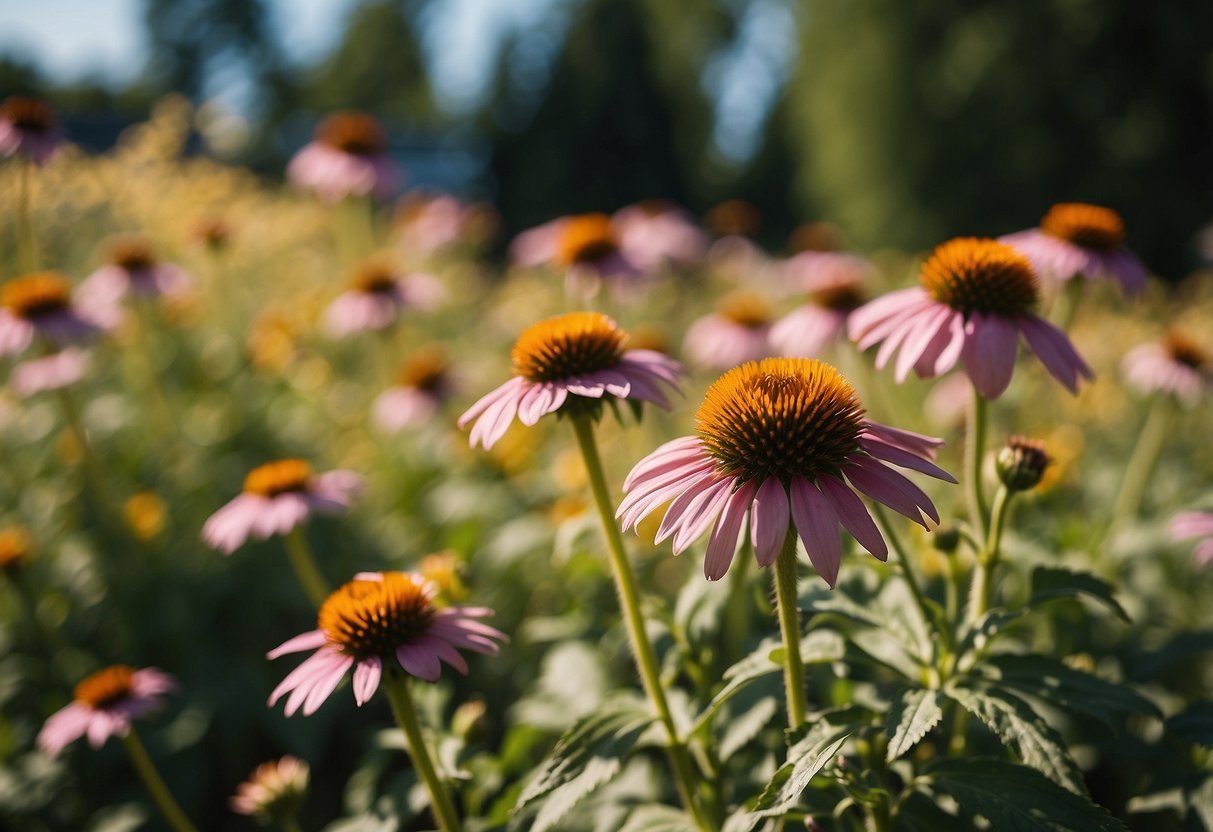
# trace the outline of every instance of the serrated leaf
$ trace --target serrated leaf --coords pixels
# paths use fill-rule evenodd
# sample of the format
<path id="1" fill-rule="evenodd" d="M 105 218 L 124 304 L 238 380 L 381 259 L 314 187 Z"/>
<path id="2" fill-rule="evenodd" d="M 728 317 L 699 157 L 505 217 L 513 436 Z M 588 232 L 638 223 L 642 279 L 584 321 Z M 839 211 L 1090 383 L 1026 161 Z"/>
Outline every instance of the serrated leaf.
<path id="1" fill-rule="evenodd" d="M 1001 654 L 987 658 L 976 669 L 998 681 L 999 686 L 1035 696 L 1059 707 L 1094 717 L 1115 729 L 1125 714 L 1136 714 L 1161 718 L 1161 713 L 1152 702 L 1128 687 L 1070 667 L 1051 657 L 1040 655 Z"/>
<path id="2" fill-rule="evenodd" d="M 887 761 L 892 762 L 907 752 L 923 738 L 943 717 L 941 705 L 942 696 L 938 690 L 911 689 L 904 692 L 888 712 L 886 732 L 890 737 L 887 750 Z"/>
<path id="3" fill-rule="evenodd" d="M 944 691 L 969 712 L 976 716 L 1017 755 L 1024 764 L 1040 771 L 1051 779 L 1077 794 L 1085 794 L 1086 790 L 1080 770 L 1065 749 L 1065 742 L 1026 702 L 1010 692 L 985 683 L 971 681 L 966 684 L 950 684 Z"/>
<path id="4" fill-rule="evenodd" d="M 726 761 L 735 753 L 742 748 L 766 726 L 779 709 L 779 703 L 775 696 L 767 696 L 761 698 L 742 713 L 730 716 L 726 721 L 727 726 L 718 743 L 718 755 L 721 761 Z"/>
<path id="5" fill-rule="evenodd" d="M 812 778 L 833 759 L 848 737 L 853 726 L 845 723 L 840 725 L 830 719 L 819 719 L 808 731 L 803 738 L 794 743 L 789 750 L 786 762 L 777 770 L 746 816 L 745 830 L 751 830 L 764 819 L 782 816 L 796 806 L 802 793 Z"/>
<path id="6" fill-rule="evenodd" d="M 1087 597 L 1104 605 L 1128 624 L 1131 619 L 1115 597 L 1113 588 L 1107 583 L 1093 574 L 1056 567 L 1037 566 L 1033 571 L 1031 577 L 1031 589 L 1028 605 L 1033 605 L 1056 599 Z"/>
<path id="7" fill-rule="evenodd" d="M 1213 746 L 1213 702 L 1207 701 L 1201 701 L 1193 704 L 1183 711 L 1169 718 L 1166 723 L 1167 732 L 1176 735 L 1190 743 L 1207 746 Z"/>
<path id="8" fill-rule="evenodd" d="M 630 814 L 626 823 L 618 832 L 698 832 L 696 825 L 684 812 L 666 805 L 650 805 L 638 807 Z"/>
<path id="9" fill-rule="evenodd" d="M 692 728 L 692 733 L 702 729 L 715 715 L 720 707 L 753 681 L 782 670 L 781 657 L 781 642 L 777 639 L 769 638 L 763 640 L 755 650 L 727 669 L 723 675 L 726 684 L 713 698 L 696 720 Z M 800 651 L 803 664 L 809 665 L 841 660 L 845 654 L 845 642 L 840 634 L 826 630 L 813 630 L 803 636 Z"/>
<path id="10" fill-rule="evenodd" d="M 1001 633 L 1010 624 L 1024 616 L 1024 610 L 1009 610 L 995 609 L 987 612 L 972 625 L 963 630 L 957 649 L 957 653 L 963 656 L 976 648 L 985 644 Z"/>
<path id="11" fill-rule="evenodd" d="M 556 746 L 519 797 L 514 815 L 532 807 L 538 813 L 529 828 L 533 832 L 541 832 L 550 828 L 582 799 L 615 777 L 634 748 L 638 739 L 655 720 L 643 702 L 629 698 L 609 700 L 594 713 L 579 720 L 561 737 Z"/>

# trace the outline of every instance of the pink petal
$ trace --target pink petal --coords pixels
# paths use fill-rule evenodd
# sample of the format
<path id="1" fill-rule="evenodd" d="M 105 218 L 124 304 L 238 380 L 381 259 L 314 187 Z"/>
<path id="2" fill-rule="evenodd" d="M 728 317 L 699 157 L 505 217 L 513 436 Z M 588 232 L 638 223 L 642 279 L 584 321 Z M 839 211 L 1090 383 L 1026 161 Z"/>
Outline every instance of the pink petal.
<path id="1" fill-rule="evenodd" d="M 323 630 L 318 630 L 309 631 L 292 638 L 265 654 L 268 659 L 272 660 L 287 654 L 320 648 L 326 644 L 327 638 Z"/>
<path id="2" fill-rule="evenodd" d="M 980 394 L 987 399 L 995 399 L 1005 391 L 1010 382 L 1015 364 L 1017 341 L 1017 332 L 1015 326 L 999 316 L 974 313 L 971 317 L 963 354 L 967 374 Z"/>
<path id="3" fill-rule="evenodd" d="M 824 476 L 817 480 L 818 487 L 829 501 L 841 523 L 862 546 L 881 561 L 887 560 L 888 551 L 886 543 L 866 507 L 856 494 L 846 485 L 834 477 Z"/>
<path id="4" fill-rule="evenodd" d="M 356 704 L 360 707 L 371 698 L 379 686 L 382 670 L 381 660 L 376 657 L 372 657 L 358 662 L 354 669 L 353 678 L 353 691 L 355 696 Z"/>
<path id="5" fill-rule="evenodd" d="M 781 549 L 789 530 L 790 509 L 786 489 L 777 477 L 769 477 L 762 483 L 753 502 L 750 531 L 757 562 L 764 567 L 769 566 L 774 563 Z"/>
<path id="6" fill-rule="evenodd" d="M 726 573 L 735 554 L 739 535 L 756 488 L 753 483 L 746 483 L 729 495 L 724 504 L 723 511 L 711 535 L 705 559 L 704 568 L 705 577 L 711 581 L 718 580 Z"/>
<path id="7" fill-rule="evenodd" d="M 814 485 L 801 477 L 794 477 L 791 482 L 790 499 L 791 513 L 812 565 L 832 589 L 836 584 L 841 558 L 841 542 L 838 527 L 838 519 L 832 505 Z"/>

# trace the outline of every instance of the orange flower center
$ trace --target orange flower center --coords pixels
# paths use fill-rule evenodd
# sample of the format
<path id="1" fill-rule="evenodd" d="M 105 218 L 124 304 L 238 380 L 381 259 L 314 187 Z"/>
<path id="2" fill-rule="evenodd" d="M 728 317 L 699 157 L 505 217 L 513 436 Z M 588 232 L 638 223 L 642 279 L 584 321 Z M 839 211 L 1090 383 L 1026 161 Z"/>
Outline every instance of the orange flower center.
<path id="1" fill-rule="evenodd" d="M 789 248 L 795 252 L 831 252 L 840 251 L 843 247 L 843 237 L 837 226 L 828 222 L 814 222 L 800 225 L 792 233 L 789 238 Z"/>
<path id="2" fill-rule="evenodd" d="M 30 549 L 30 540 L 28 535 L 23 529 L 14 527 L 0 531 L 0 570 L 6 570 L 19 566 L 28 556 Z"/>
<path id="3" fill-rule="evenodd" d="M 53 110 L 43 102 L 33 99 L 21 97 L 10 97 L 0 104 L 0 117 L 9 121 L 18 128 L 25 131 L 36 133 L 47 133 L 54 129 L 56 122 Z"/>
<path id="4" fill-rule="evenodd" d="M 448 373 L 448 365 L 442 351 L 436 348 L 418 350 L 408 359 L 402 367 L 398 378 L 400 386 L 431 392 L 439 390 L 445 383 Z"/>
<path id="5" fill-rule="evenodd" d="M 361 264 L 355 271 L 352 282 L 353 287 L 358 291 L 369 294 L 387 294 L 393 292 L 397 286 L 398 277 L 388 264 L 376 261 Z"/>
<path id="6" fill-rule="evenodd" d="M 715 205 L 704 218 L 705 225 L 719 236 L 735 235 L 752 236 L 760 229 L 762 222 L 761 213 L 755 205 L 744 200 L 730 199 Z"/>
<path id="7" fill-rule="evenodd" d="M 841 311 L 851 311 L 866 303 L 866 295 L 857 283 L 839 282 L 838 284 L 820 288 L 811 292 L 810 296 L 815 304 L 827 309 Z"/>
<path id="8" fill-rule="evenodd" d="M 128 271 L 137 271 L 149 268 L 157 262 L 151 246 L 147 240 L 137 237 L 130 237 L 114 241 L 110 247 L 109 254 L 109 262 Z"/>
<path id="9" fill-rule="evenodd" d="M 383 153 L 387 145 L 387 135 L 381 125 L 371 116 L 358 112 L 349 111 L 337 113 L 328 117 L 317 127 L 315 135 L 317 141 L 346 153 L 361 156 L 373 156 Z"/>
<path id="10" fill-rule="evenodd" d="M 569 218 L 561 232 L 558 244 L 557 261 L 566 266 L 599 261 L 615 252 L 619 247 L 613 231 L 610 218 L 604 213 L 592 213 Z"/>
<path id="11" fill-rule="evenodd" d="M 771 323 L 772 315 L 770 307 L 762 297 L 752 293 L 743 292 L 734 294 L 725 298 L 717 304 L 716 311 L 722 317 L 734 323 L 747 328 L 755 329 L 767 326 Z"/>
<path id="12" fill-rule="evenodd" d="M 1082 247 L 1100 250 L 1111 250 L 1123 245 L 1125 238 L 1124 221 L 1117 212 L 1104 207 L 1081 203 L 1063 203 L 1052 206 L 1041 222 L 1039 227 L 1047 234 L 1070 242 Z"/>
<path id="13" fill-rule="evenodd" d="M 29 319 L 66 309 L 70 305 L 71 285 L 64 277 L 52 272 L 43 272 L 15 279 L 8 282 L 0 289 L 0 304 L 20 318 Z"/>
<path id="14" fill-rule="evenodd" d="M 426 633 L 435 613 L 429 584 L 422 576 L 412 573 L 382 572 L 382 580 L 353 580 L 334 591 L 319 609 L 318 626 L 325 634 L 329 642 L 345 653 L 359 659 L 391 656 L 398 647 Z"/>
<path id="15" fill-rule="evenodd" d="M 921 284 L 932 298 L 968 315 L 974 313 L 1013 316 L 1029 312 L 1035 307 L 1038 297 L 1037 278 L 1028 260 L 1011 247 L 990 239 L 974 238 L 956 238 L 938 246 L 921 268 Z"/>
<path id="16" fill-rule="evenodd" d="M 1186 335 L 1177 331 L 1169 331 L 1163 337 L 1163 347 L 1171 359 L 1176 362 L 1195 370 L 1201 370 L 1210 364 L 1210 357 L 1202 345 Z"/>
<path id="17" fill-rule="evenodd" d="M 696 416 L 696 428 L 708 452 L 719 461 L 721 470 L 748 480 L 761 481 L 775 476 L 786 484 L 795 475 L 812 480 L 824 475 L 835 475 L 857 448 L 865 414 L 851 385 L 829 364 L 806 358 L 769 358 L 741 365 L 723 374 L 708 390 Z"/>
<path id="18" fill-rule="evenodd" d="M 598 312 L 575 312 L 548 319 L 531 326 L 520 335 L 512 351 L 511 357 L 515 374 L 540 383 L 560 380 L 614 367 L 620 362 L 628 335 L 610 318 Z"/>
<path id="19" fill-rule="evenodd" d="M 125 665 L 116 665 L 104 669 L 84 679 L 76 685 L 74 692 L 75 700 L 95 710 L 100 709 L 116 704 L 131 695 L 134 669 Z"/>
<path id="20" fill-rule="evenodd" d="M 301 459 L 285 459 L 265 464 L 254 469 L 245 477 L 244 492 L 270 498 L 285 493 L 306 491 L 312 470 L 308 462 Z"/>

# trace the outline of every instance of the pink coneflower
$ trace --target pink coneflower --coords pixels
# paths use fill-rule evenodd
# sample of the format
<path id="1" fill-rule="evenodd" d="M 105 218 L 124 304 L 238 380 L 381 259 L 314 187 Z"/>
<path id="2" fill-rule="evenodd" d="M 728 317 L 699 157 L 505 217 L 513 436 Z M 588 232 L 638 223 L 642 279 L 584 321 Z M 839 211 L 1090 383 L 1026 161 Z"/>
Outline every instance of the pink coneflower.
<path id="1" fill-rule="evenodd" d="M 844 336 L 847 321 L 851 313 L 866 301 L 864 286 L 872 270 L 871 263 L 854 255 L 835 252 L 804 252 L 794 257 L 784 265 L 785 282 L 799 291 L 807 292 L 809 302 L 781 318 L 771 327 L 769 339 L 774 351 L 781 355 L 812 357 Z"/>
<path id="2" fill-rule="evenodd" d="M 927 518 L 938 524 L 939 515 L 928 495 L 886 463 L 913 469 L 953 483 L 955 479 L 930 461 L 942 441 L 868 421 L 850 384 L 828 364 L 804 358 L 768 358 L 729 370 L 710 387 L 696 417 L 697 434 L 666 443 L 636 465 L 623 485 L 627 495 L 617 511 L 625 529 L 635 527 L 645 516 L 672 500 L 657 535 L 657 543 L 672 536 L 676 555 L 712 527 L 704 568 L 708 580 L 719 580 L 729 568 L 748 514 L 750 534 L 758 564 L 768 567 L 776 560 L 790 527 L 801 537 L 815 570 L 833 587 L 837 578 L 841 559 L 840 523 L 867 550 L 883 561 L 887 556 L 887 545 L 855 490 L 927 527 Z"/>
<path id="3" fill-rule="evenodd" d="M 534 425 L 543 415 L 573 408 L 596 409 L 609 399 L 622 399 L 637 407 L 643 400 L 668 409 L 669 401 L 663 385 L 676 390 L 683 368 L 668 356 L 649 350 L 624 350 L 628 335 L 610 318 L 597 312 L 576 312 L 547 319 L 531 326 L 519 336 L 511 355 L 515 376 L 476 402 L 458 419 L 460 428 L 475 420 L 469 443 L 489 448 L 502 437 L 516 415 L 524 425 Z"/>
<path id="4" fill-rule="evenodd" d="M 769 305 L 762 297 L 748 292 L 740 292 L 726 297 L 717 304 L 715 312 L 693 322 L 687 331 L 682 349 L 689 362 L 698 366 L 716 370 L 724 370 L 745 362 L 769 356 L 775 351 L 769 339 L 774 316 Z"/>
<path id="5" fill-rule="evenodd" d="M 289 692 L 284 714 L 289 717 L 301 709 L 304 716 L 313 714 L 335 689 L 349 669 L 353 668 L 353 693 L 359 707 L 369 700 L 378 688 L 383 671 L 392 672 L 396 665 L 412 676 L 431 682 L 439 680 L 442 661 L 466 675 L 468 666 L 456 647 L 494 656 L 506 635 L 476 620 L 494 614 L 488 608 L 451 606 L 440 609 L 433 604 L 433 588 L 421 575 L 399 572 L 362 573 L 332 593 L 319 610 L 317 629 L 292 638 L 267 654 L 268 658 L 315 649 L 315 653 L 297 667 L 275 688 L 269 699 L 270 707 Z"/>
<path id="6" fill-rule="evenodd" d="M 912 367 L 920 377 L 934 377 L 947 372 L 963 358 L 965 371 L 977 391 L 986 399 L 998 398 L 1011 382 L 1020 333 L 1051 375 L 1072 392 L 1076 392 L 1079 378 L 1094 376 L 1064 333 L 1034 313 L 1039 297 L 1037 280 L 1029 261 L 1011 247 L 990 239 L 958 238 L 939 245 L 921 268 L 921 286 L 892 292 L 853 312 L 848 323 L 849 335 L 862 351 L 881 342 L 875 364 L 880 369 L 900 350 L 894 371 L 898 381 L 903 381 Z"/>
<path id="7" fill-rule="evenodd" d="M 387 198 L 398 188 L 400 177 L 399 170 L 386 153 L 387 135 L 381 125 L 369 115 L 352 111 L 336 113 L 322 121 L 316 129 L 314 140 L 298 152 L 288 166 L 287 175 L 291 182 L 314 192 L 326 201 L 337 202 L 347 197 L 372 195 L 378 198 Z"/>
<path id="8" fill-rule="evenodd" d="M 377 397 L 373 406 L 375 423 L 388 434 L 394 434 L 406 428 L 424 424 L 432 418 L 451 391 L 449 367 L 440 349 L 432 348 L 418 351 L 408 359 L 402 367 L 396 384 Z"/>
<path id="9" fill-rule="evenodd" d="M 325 311 L 323 321 L 326 331 L 333 337 L 342 338 L 367 330 L 382 330 L 395 323 L 403 309 L 410 307 L 422 310 L 432 309 L 446 297 L 445 289 L 439 281 L 430 275 L 421 273 L 401 274 L 388 263 L 377 258 L 362 263 L 354 273 L 351 288 L 337 297 Z"/>
<path id="10" fill-rule="evenodd" d="M 519 234 L 510 246 L 510 258 L 516 265 L 526 267 L 548 265 L 565 270 L 568 285 L 581 294 L 593 294 L 602 281 L 616 285 L 634 285 L 643 275 L 643 270 L 631 252 L 625 250 L 609 216 L 600 212 L 559 218 Z"/>
<path id="11" fill-rule="evenodd" d="M 281 819 L 293 819 L 297 813 L 308 788 L 310 769 L 306 762 L 286 754 L 281 758 L 263 763 L 254 770 L 247 780 L 239 784 L 235 794 L 227 801 L 233 812 L 269 822 Z"/>
<path id="12" fill-rule="evenodd" d="M 336 470 L 314 475 L 309 463 L 300 459 L 283 459 L 256 468 L 246 476 L 243 492 L 211 516 L 203 526 L 202 537 L 207 544 L 229 555 L 251 537 L 261 540 L 276 534 L 285 535 L 306 520 L 314 512 L 337 514 L 347 511 L 353 498 L 363 486 L 363 477 L 349 470 Z"/>
<path id="13" fill-rule="evenodd" d="M 1171 521 L 1170 528 L 1172 538 L 1176 540 L 1200 539 L 1192 553 L 1194 563 L 1199 566 L 1205 566 L 1213 563 L 1213 512 L 1186 512 L 1175 516 Z"/>
<path id="14" fill-rule="evenodd" d="M 127 665 L 110 666 L 82 680 L 75 688 L 73 702 L 49 717 L 37 738 L 38 745 L 49 755 L 57 756 L 68 744 L 85 735 L 93 748 L 99 748 L 112 736 L 124 737 L 129 733 L 132 721 L 160 708 L 162 695 L 176 689 L 177 685 L 172 677 L 154 668 L 135 670 Z"/>
<path id="15" fill-rule="evenodd" d="M 39 166 L 44 165 L 54 156 L 62 145 L 62 141 L 54 111 L 45 103 L 35 99 L 20 97 L 9 97 L 0 104 L 0 156 L 7 157 L 18 155 L 29 158 Z"/>
<path id="16" fill-rule="evenodd" d="M 66 348 L 43 357 L 22 362 L 13 369 L 9 381 L 11 388 L 21 397 L 28 397 L 40 392 L 66 388 L 79 381 L 88 370 L 90 363 L 88 351 L 72 348 Z"/>
<path id="17" fill-rule="evenodd" d="M 481 203 L 466 203 L 450 195 L 440 194 L 432 196 L 413 193 L 406 196 L 396 214 L 401 246 L 408 253 L 425 254 L 463 244 L 478 245 L 485 243 L 496 233 L 500 221 L 492 207 Z"/>
<path id="18" fill-rule="evenodd" d="M 1038 227 L 1002 237 L 1001 241 L 1011 245 L 1026 256 L 1044 279 L 1056 281 L 1068 281 L 1079 275 L 1087 279 L 1115 279 L 1127 295 L 1136 295 L 1144 289 L 1147 278 L 1146 268 L 1138 258 L 1125 247 L 1125 230 L 1123 220 L 1117 212 L 1104 207 L 1080 203 L 1061 203 L 1050 208 Z"/>
<path id="19" fill-rule="evenodd" d="M 32 344 L 38 335 L 54 346 L 84 340 L 101 332 L 109 323 L 103 316 L 86 316 L 73 305 L 70 284 L 67 279 L 54 272 L 42 272 L 10 280 L 0 288 L 0 356 L 20 353 Z"/>
<path id="20" fill-rule="evenodd" d="M 648 200 L 621 209 L 612 216 L 612 223 L 623 250 L 627 251 L 642 270 L 649 272 L 665 265 L 684 267 L 701 261 L 707 253 L 709 238 L 689 214 L 673 203 L 662 200 Z"/>
<path id="21" fill-rule="evenodd" d="M 130 296 L 138 298 L 174 297 L 189 292 L 193 285 L 193 278 L 177 264 L 159 261 L 149 240 L 139 236 L 127 236 L 113 241 L 110 245 L 106 264 L 87 277 L 80 286 L 80 295 L 91 303 L 104 304 L 115 304 Z"/>
<path id="22" fill-rule="evenodd" d="M 1141 345 L 1132 350 L 1125 356 L 1122 367 L 1127 381 L 1142 394 L 1164 393 L 1175 397 L 1189 407 L 1195 406 L 1213 381 L 1213 359 L 1201 345 L 1183 333 L 1174 330 L 1165 334 L 1160 342 Z"/>

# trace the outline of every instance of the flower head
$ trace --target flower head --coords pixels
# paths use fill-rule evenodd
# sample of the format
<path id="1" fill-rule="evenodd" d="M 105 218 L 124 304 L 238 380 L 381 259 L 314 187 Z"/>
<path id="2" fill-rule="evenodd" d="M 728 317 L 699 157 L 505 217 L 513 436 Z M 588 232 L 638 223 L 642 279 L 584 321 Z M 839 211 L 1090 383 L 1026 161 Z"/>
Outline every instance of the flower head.
<path id="1" fill-rule="evenodd" d="M 684 266 L 701 261 L 707 252 L 708 237 L 686 212 L 673 203 L 661 200 L 647 200 L 618 210 L 612 217 L 612 225 L 620 245 L 643 271 L 650 271 L 665 265 Z"/>
<path id="2" fill-rule="evenodd" d="M 643 255 L 627 247 L 608 214 L 590 213 L 559 218 L 519 234 L 510 246 L 510 258 L 517 266 L 530 267 L 549 265 L 565 271 L 568 286 L 579 294 L 592 295 L 603 280 L 615 285 L 633 286 L 645 273 L 641 263 Z"/>
<path id="3" fill-rule="evenodd" d="M 229 799 L 229 805 L 233 812 L 250 816 L 267 823 L 282 819 L 294 818 L 306 794 L 309 782 L 310 770 L 307 763 L 289 754 L 278 759 L 262 763 L 237 787 L 236 794 Z"/>
<path id="4" fill-rule="evenodd" d="M 1175 516 L 1171 521 L 1170 528 L 1172 538 L 1176 540 L 1196 539 L 1199 541 L 1193 551 L 1192 555 L 1194 563 L 1199 566 L 1213 565 L 1213 512 L 1186 512 Z"/>
<path id="5" fill-rule="evenodd" d="M 487 450 L 504 435 L 516 415 L 524 425 L 534 425 L 543 415 L 571 407 L 596 413 L 605 399 L 620 399 L 632 402 L 648 401 L 662 407 L 670 406 L 664 386 L 675 390 L 683 372 L 679 364 L 666 356 L 650 350 L 626 350 L 628 336 L 611 318 L 596 312 L 575 312 L 551 318 L 532 325 L 519 336 L 511 354 L 514 377 L 478 401 L 459 418 L 460 428 L 474 421 L 470 439 L 472 445 L 482 444 Z"/>
<path id="6" fill-rule="evenodd" d="M 419 350 L 409 357 L 401 367 L 396 383 L 377 398 L 373 406 L 374 419 L 378 426 L 387 433 L 394 434 L 406 428 L 423 424 L 432 417 L 451 392 L 451 383 L 449 365 L 442 350 L 436 347 L 427 347 Z"/>
<path id="7" fill-rule="evenodd" d="M 863 305 L 867 296 L 865 286 L 874 268 L 867 260 L 852 254 L 832 251 L 805 251 L 788 260 L 783 269 L 785 282 L 790 288 L 807 294 L 808 302 L 779 319 L 770 329 L 770 342 L 775 351 L 780 355 L 812 357 L 844 335 L 849 315 Z"/>
<path id="8" fill-rule="evenodd" d="M 672 536 L 676 555 L 713 526 L 704 569 L 710 581 L 723 577 L 732 561 L 747 516 L 756 558 L 763 567 L 774 562 L 791 528 L 799 535 L 817 572 L 833 587 L 841 561 L 840 523 L 875 557 L 887 558 L 887 546 L 856 490 L 925 526 L 928 520 L 939 523 L 939 515 L 926 493 L 885 463 L 910 468 L 953 483 L 955 479 L 930 461 L 941 441 L 868 421 L 853 388 L 833 367 L 818 361 L 799 358 L 770 358 L 731 369 L 710 387 L 696 417 L 697 434 L 666 443 L 635 466 L 623 485 L 627 495 L 617 512 L 625 528 L 633 528 L 645 517 L 672 499 L 657 535 L 657 543 Z"/>
<path id="9" fill-rule="evenodd" d="M 186 293 L 192 288 L 193 279 L 185 270 L 175 264 L 159 260 L 149 239 L 138 235 L 128 235 L 111 240 L 107 254 L 107 263 L 88 276 L 80 287 L 81 296 L 91 303 L 115 304 L 130 296 L 140 298 L 175 297 Z"/>
<path id="10" fill-rule="evenodd" d="M 362 573 L 332 593 L 320 608 L 317 629 L 292 638 L 266 655 L 270 660 L 289 653 L 316 650 L 275 688 L 269 699 L 270 707 L 289 692 L 284 713 L 289 717 L 301 708 L 304 716 L 312 714 L 328 698 L 352 666 L 354 698 L 361 707 L 377 690 L 386 661 L 389 672 L 397 665 L 408 674 L 432 682 L 440 678 L 442 661 L 466 675 L 468 666 L 456 647 L 494 656 L 506 635 L 476 620 L 493 614 L 488 608 L 451 606 L 439 609 L 433 602 L 434 588 L 419 574 L 398 572 Z"/>
<path id="11" fill-rule="evenodd" d="M 18 155 L 27 157 L 40 166 L 46 164 L 58 151 L 62 143 L 55 112 L 45 103 L 36 99 L 21 97 L 10 97 L 0 103 L 0 156 L 7 157 Z"/>
<path id="12" fill-rule="evenodd" d="M 770 355 L 773 351 L 769 336 L 774 317 L 769 304 L 761 296 L 748 292 L 738 292 L 726 297 L 719 302 L 714 313 L 703 317 L 691 324 L 686 333 L 683 349 L 689 361 L 697 365 L 717 370 L 723 370 Z"/>
<path id="13" fill-rule="evenodd" d="M 1159 342 L 1141 345 L 1132 350 L 1125 356 L 1122 367 L 1126 380 L 1142 394 L 1163 393 L 1173 396 L 1189 407 L 1196 405 L 1213 382 L 1213 358 L 1203 345 L 1185 333 L 1177 330 L 1169 330 Z"/>
<path id="14" fill-rule="evenodd" d="M 1024 254 L 1043 278 L 1055 281 L 1068 281 L 1079 275 L 1088 279 L 1110 278 L 1119 282 L 1126 294 L 1136 295 L 1144 288 L 1147 277 L 1146 269 L 1139 259 L 1125 247 L 1125 224 L 1118 213 L 1105 207 L 1081 203 L 1062 203 L 1052 206 L 1037 228 L 1005 236 L 1001 239 Z"/>
<path id="15" fill-rule="evenodd" d="M 363 484 L 362 476 L 347 470 L 337 470 L 315 475 L 307 461 L 299 459 L 285 459 L 259 466 L 247 475 L 242 493 L 212 515 L 203 526 L 202 537 L 207 544 L 229 555 L 251 536 L 257 539 L 265 539 L 275 534 L 286 534 L 303 522 L 314 512 L 335 514 L 344 513 Z"/>
<path id="16" fill-rule="evenodd" d="M 902 382 L 912 367 L 920 377 L 933 377 L 947 372 L 961 360 L 973 385 L 987 400 L 1001 396 L 1011 381 L 1020 333 L 1051 375 L 1075 393 L 1079 378 L 1094 375 L 1063 333 L 1034 313 L 1039 295 L 1037 279 L 1029 261 L 1011 247 L 990 239 L 958 238 L 939 245 L 921 268 L 921 286 L 892 292 L 854 311 L 848 322 L 849 334 L 862 351 L 880 342 L 875 364 L 880 369 L 900 350 L 894 374 Z"/>
<path id="17" fill-rule="evenodd" d="M 53 757 L 74 740 L 86 735 L 92 748 L 100 748 L 110 736 L 126 736 L 132 721 L 159 708 L 162 703 L 162 695 L 176 689 L 177 685 L 172 677 L 155 668 L 135 669 L 123 664 L 106 668 L 82 680 L 75 688 L 74 701 L 50 717 L 38 735 L 38 746 Z"/>
<path id="18" fill-rule="evenodd" d="M 1012 436 L 996 456 L 996 471 L 1000 480 L 1007 489 L 1014 492 L 1029 490 L 1037 486 L 1044 477 L 1045 471 L 1052 461 L 1043 442 L 1019 436 Z"/>
<path id="19" fill-rule="evenodd" d="M 9 527 L 0 530 L 0 572 L 8 573 L 17 571 L 30 560 L 31 542 L 28 532 L 23 527 Z"/>
<path id="20" fill-rule="evenodd" d="M 485 203 L 467 203 L 447 194 L 428 195 L 414 192 L 405 197 L 395 215 L 395 222 L 399 230 L 401 248 L 407 251 L 425 254 L 455 246 L 466 245 L 478 246 L 488 242 L 498 231 L 500 220 L 493 208 Z"/>
<path id="21" fill-rule="evenodd" d="M 390 196 L 399 185 L 399 171 L 387 154 L 387 134 L 377 121 L 364 113 L 348 111 L 336 113 L 318 124 L 313 142 L 305 146 L 291 161 L 287 170 L 288 178 L 295 184 L 313 191 L 324 200 L 335 202 L 350 196 L 364 196 L 370 194 L 382 199 Z"/>
<path id="22" fill-rule="evenodd" d="M 402 274 L 388 262 L 379 258 L 373 258 L 358 265 L 351 276 L 350 288 L 335 299 L 324 312 L 324 325 L 329 334 L 337 338 L 343 338 L 362 331 L 386 329 L 396 322 L 402 310 L 409 308 L 424 310 L 433 309 L 447 295 L 443 286 L 435 277 L 421 273 Z"/>
<path id="23" fill-rule="evenodd" d="M 86 316 L 73 305 L 71 285 L 66 278 L 56 272 L 41 272 L 13 279 L 0 286 L 0 356 L 20 353 L 29 347 L 37 336 L 41 336 L 53 345 L 60 346 L 70 342 L 84 340 L 97 334 L 111 323 L 104 315 Z"/>

